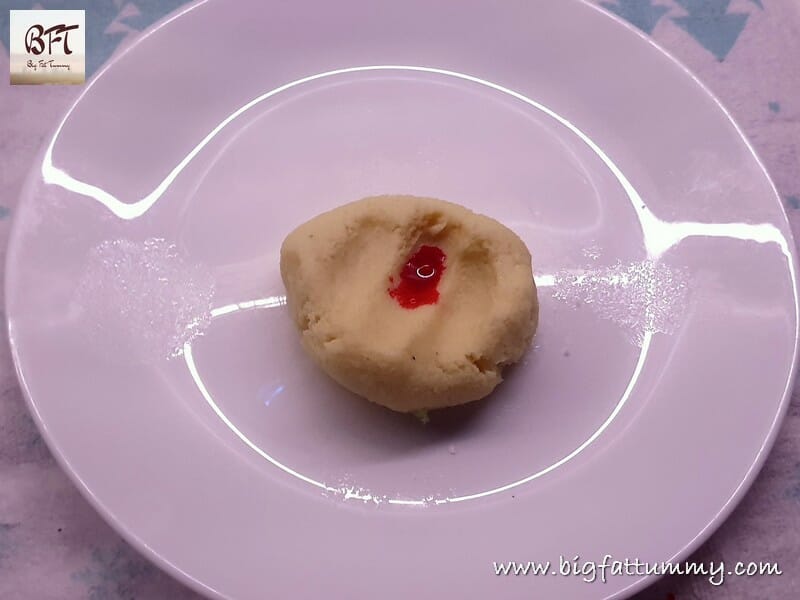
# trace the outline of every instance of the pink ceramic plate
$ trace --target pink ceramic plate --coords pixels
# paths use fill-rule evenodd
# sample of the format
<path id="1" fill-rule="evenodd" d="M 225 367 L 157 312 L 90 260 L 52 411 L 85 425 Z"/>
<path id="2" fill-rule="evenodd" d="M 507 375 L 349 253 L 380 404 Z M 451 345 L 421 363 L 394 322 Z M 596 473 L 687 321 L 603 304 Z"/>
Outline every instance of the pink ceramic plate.
<path id="1" fill-rule="evenodd" d="M 13 231 L 8 264 L 7 303 L 11 337 L 21 381 L 47 442 L 83 492 L 119 531 L 155 562 L 208 596 L 224 598 L 623 598 L 647 583 L 641 576 L 617 576 L 590 585 L 577 576 L 496 576 L 494 561 L 620 560 L 660 561 L 685 556 L 709 535 L 742 496 L 767 454 L 786 406 L 797 341 L 796 261 L 787 222 L 771 182 L 740 132 L 714 98 L 684 69 L 638 33 L 582 2 L 442 2 L 265 2 L 200 3 L 153 28 L 94 79 L 67 115 L 31 173 Z M 286 312 L 277 254 L 286 232 L 320 211 L 376 193 L 407 193 L 453 200 L 503 221 L 525 239 L 533 254 L 541 302 L 541 325 L 531 352 L 489 401 L 435 415 L 427 426 L 354 398 L 330 382 L 304 357 Z"/>

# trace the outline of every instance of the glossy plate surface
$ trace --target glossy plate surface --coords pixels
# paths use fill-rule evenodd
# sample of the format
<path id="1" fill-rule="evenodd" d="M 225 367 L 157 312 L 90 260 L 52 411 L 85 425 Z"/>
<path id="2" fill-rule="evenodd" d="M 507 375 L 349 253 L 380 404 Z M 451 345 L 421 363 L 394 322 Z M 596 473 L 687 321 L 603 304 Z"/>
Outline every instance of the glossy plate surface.
<path id="1" fill-rule="evenodd" d="M 18 370 L 36 419 L 61 463 L 104 516 L 152 560 L 210 596 L 239 599 L 274 597 L 489 598 L 623 598 L 647 582 L 638 577 L 610 577 L 604 586 L 575 576 L 497 577 L 493 561 L 625 558 L 656 562 L 684 555 L 709 535 L 742 496 L 764 459 L 785 409 L 796 349 L 797 311 L 794 246 L 775 190 L 748 144 L 715 99 L 679 65 L 637 33 L 582 2 L 461 2 L 458 6 L 414 0 L 377 5 L 367 0 L 229 3 L 211 0 L 164 21 L 116 59 L 88 86 L 34 166 L 17 216 L 8 258 L 7 313 Z M 303 354 L 287 314 L 278 268 L 279 245 L 290 229 L 327 208 L 380 192 L 446 198 L 492 216 L 514 229 L 531 248 L 541 304 L 540 329 L 530 353 L 489 401 L 435 415 L 427 426 L 351 397 L 314 368 Z"/>

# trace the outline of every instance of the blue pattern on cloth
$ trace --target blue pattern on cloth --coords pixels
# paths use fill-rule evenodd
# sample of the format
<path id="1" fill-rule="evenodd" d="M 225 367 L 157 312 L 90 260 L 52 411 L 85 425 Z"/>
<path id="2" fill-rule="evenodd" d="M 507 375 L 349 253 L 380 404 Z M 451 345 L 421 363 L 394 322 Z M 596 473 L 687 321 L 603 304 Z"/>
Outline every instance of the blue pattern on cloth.
<path id="1" fill-rule="evenodd" d="M 0 39 L 7 52 L 9 45 L 9 9 L 31 9 L 38 6 L 48 9 L 84 9 L 86 13 L 86 76 L 90 76 L 111 56 L 126 36 L 139 32 L 187 2 L 183 0 L 136 0 L 132 2 L 124 2 L 120 0 L 45 0 L 41 2 L 10 0 L 1 0 L 0 5 Z"/>

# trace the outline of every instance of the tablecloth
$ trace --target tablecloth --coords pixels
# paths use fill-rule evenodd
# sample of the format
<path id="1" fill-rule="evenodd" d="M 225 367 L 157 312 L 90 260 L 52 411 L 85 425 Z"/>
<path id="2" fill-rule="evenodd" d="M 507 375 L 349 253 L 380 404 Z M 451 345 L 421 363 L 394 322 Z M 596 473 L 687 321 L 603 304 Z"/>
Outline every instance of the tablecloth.
<path id="1" fill-rule="evenodd" d="M 198 596 L 154 567 L 127 544 L 92 509 L 53 460 L 27 411 L 15 375 L 4 328 L 0 345 L 0 599 L 7 600 L 87 599 L 92 600 L 194 600 Z M 644 31 L 694 71 L 730 110 L 763 159 L 783 198 L 795 236 L 800 226 L 800 2 L 792 0 L 595 0 L 599 5 Z M 765 467 L 737 510 L 691 559 L 697 563 L 751 561 L 778 562 L 781 576 L 728 577 L 722 586 L 713 586 L 705 576 L 667 576 L 636 596 L 636 600 L 735 600 L 757 598 L 776 600 L 800 598 L 800 458 L 797 453 L 800 430 L 800 396 L 796 386 L 789 413 Z M 80 90 L 80 86 L 14 86 L 0 83 L 0 251 L 3 255 L 23 180 L 38 148 Z M 8 71 L 8 8 L 86 8 L 87 29 L 87 72 L 91 74 L 118 49 L 135 38 L 138 32 L 182 4 L 181 0 L 45 0 L 41 2 L 2 0 L 0 4 L 0 73 Z"/>

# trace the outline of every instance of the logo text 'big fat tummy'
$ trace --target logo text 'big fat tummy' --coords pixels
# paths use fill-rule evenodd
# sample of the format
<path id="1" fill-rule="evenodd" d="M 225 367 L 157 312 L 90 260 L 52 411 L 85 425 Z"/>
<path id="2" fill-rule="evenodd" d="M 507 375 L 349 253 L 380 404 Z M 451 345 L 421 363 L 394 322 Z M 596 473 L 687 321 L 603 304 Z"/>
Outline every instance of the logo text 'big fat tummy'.
<path id="1" fill-rule="evenodd" d="M 85 81 L 85 10 L 10 10 L 10 84 L 79 84 Z"/>

